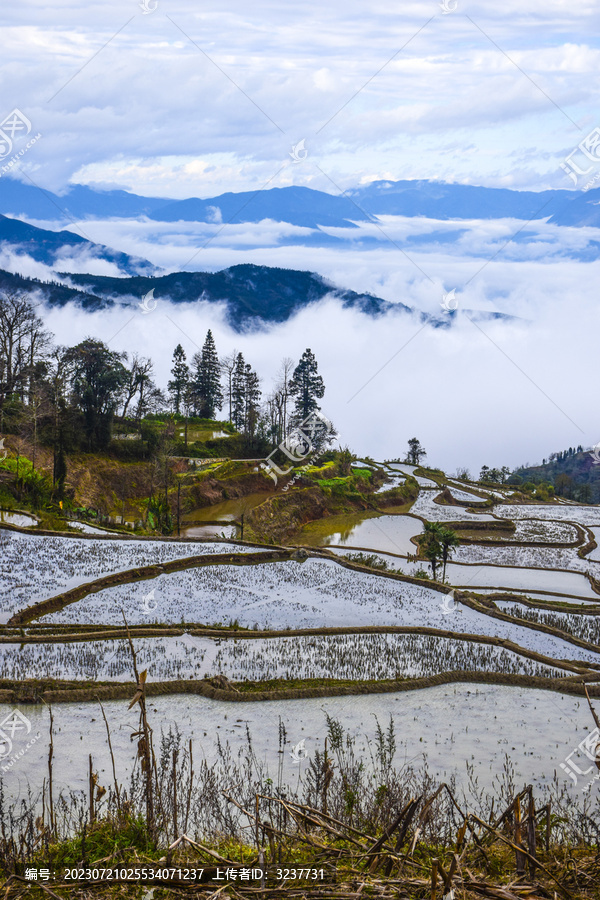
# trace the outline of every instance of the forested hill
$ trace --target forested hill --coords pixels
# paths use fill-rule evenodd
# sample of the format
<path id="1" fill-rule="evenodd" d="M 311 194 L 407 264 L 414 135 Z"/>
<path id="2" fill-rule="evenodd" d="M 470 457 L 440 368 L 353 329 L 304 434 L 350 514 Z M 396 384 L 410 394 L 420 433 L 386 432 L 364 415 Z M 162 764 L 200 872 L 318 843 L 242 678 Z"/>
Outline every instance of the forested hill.
<path id="1" fill-rule="evenodd" d="M 41 300 L 50 306 L 63 306 L 70 302 L 75 303 L 88 311 L 92 311 L 109 305 L 99 298 L 81 291 L 72 288 L 57 281 L 45 281 L 20 275 L 0 269 L 0 294 L 9 294 L 28 295 L 36 300 Z"/>
<path id="2" fill-rule="evenodd" d="M 597 461 L 594 452 L 577 447 L 551 454 L 548 460 L 544 460 L 541 465 L 518 468 L 513 474 L 519 476 L 523 483 L 531 482 L 536 483 L 547 482 L 553 485 L 557 495 L 587 503 L 600 503 L 600 453 Z"/>
<path id="3" fill-rule="evenodd" d="M 268 323 L 284 322 L 293 314 L 309 304 L 321 300 L 328 294 L 340 299 L 344 306 L 357 308 L 370 315 L 380 315 L 393 308 L 409 312 L 410 308 L 400 303 L 393 304 L 372 295 L 341 289 L 330 283 L 316 273 L 311 272 L 247 264 L 242 264 L 217 272 L 180 272 L 158 277 L 143 277 L 118 278 L 89 275 L 65 275 L 73 285 L 97 297 L 103 298 L 107 305 L 130 302 L 141 298 L 153 288 L 155 300 L 165 299 L 175 303 L 193 302 L 198 300 L 227 303 L 229 321 L 235 328 L 242 329 L 258 320 Z"/>
<path id="4" fill-rule="evenodd" d="M 82 274 L 62 273 L 57 276 L 61 281 L 46 282 L 0 270 L 0 290 L 34 295 L 50 306 L 64 306 L 71 301 L 87 311 L 121 305 L 130 305 L 136 308 L 150 290 L 154 290 L 153 301 L 165 300 L 174 303 L 192 303 L 198 301 L 226 304 L 228 322 L 235 330 L 242 331 L 256 325 L 284 322 L 301 309 L 330 295 L 342 302 L 345 307 L 353 307 L 371 316 L 381 315 L 392 309 L 412 313 L 411 308 L 399 302 L 393 304 L 376 296 L 339 288 L 313 272 L 244 264 L 235 266 L 215 273 L 199 272 L 180 272 L 158 277 L 137 276 L 122 278 Z"/>

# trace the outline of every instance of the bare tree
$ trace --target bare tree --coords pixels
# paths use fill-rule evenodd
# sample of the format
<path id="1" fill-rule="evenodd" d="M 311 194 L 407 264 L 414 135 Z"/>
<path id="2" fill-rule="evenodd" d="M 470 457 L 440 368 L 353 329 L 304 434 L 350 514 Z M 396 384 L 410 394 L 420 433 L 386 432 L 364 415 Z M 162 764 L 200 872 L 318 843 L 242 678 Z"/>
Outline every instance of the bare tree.
<path id="1" fill-rule="evenodd" d="M 281 440 L 285 440 L 288 432 L 288 404 L 290 395 L 289 384 L 294 371 L 295 365 L 294 361 L 288 357 L 284 357 L 281 363 L 278 375 L 278 381 L 276 391 L 280 396 L 281 410 L 280 431 L 281 429 Z"/>
<path id="2" fill-rule="evenodd" d="M 130 405 L 138 393 L 141 380 L 147 377 L 151 378 L 153 371 L 153 365 L 151 360 L 141 357 L 135 352 L 132 357 L 131 366 L 127 368 L 127 379 L 124 386 L 122 417 L 126 417 Z"/>
<path id="3" fill-rule="evenodd" d="M 238 352 L 234 349 L 228 356 L 224 357 L 220 360 L 220 367 L 226 378 L 226 384 L 228 407 L 228 419 L 230 423 L 232 420 L 233 391 L 233 378 Z"/>
<path id="4" fill-rule="evenodd" d="M 36 365 L 47 351 L 51 340 L 51 335 L 44 329 L 42 321 L 35 312 L 34 304 L 27 296 L 11 292 L 0 294 L 0 431 L 3 426 L 3 411 L 7 399 L 13 395 L 19 395 L 23 401 L 31 389 L 31 379 Z"/>
<path id="5" fill-rule="evenodd" d="M 283 423 L 283 396 L 281 390 L 276 390 L 266 399 L 265 406 L 270 428 L 269 431 L 274 443 L 279 443 L 283 437 L 282 421 Z"/>
<path id="6" fill-rule="evenodd" d="M 135 411 L 135 417 L 139 428 L 141 425 L 141 421 L 147 414 L 165 411 L 168 401 L 166 396 L 149 378 L 140 381 L 138 399 Z"/>

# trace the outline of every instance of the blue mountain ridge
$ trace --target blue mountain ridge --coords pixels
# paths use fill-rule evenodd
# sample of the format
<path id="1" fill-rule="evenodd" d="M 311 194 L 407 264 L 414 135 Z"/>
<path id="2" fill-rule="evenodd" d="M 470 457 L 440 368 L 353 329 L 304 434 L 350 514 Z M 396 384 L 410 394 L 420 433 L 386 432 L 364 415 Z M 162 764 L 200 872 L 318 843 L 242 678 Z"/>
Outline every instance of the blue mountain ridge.
<path id="1" fill-rule="evenodd" d="M 152 274 L 158 270 L 148 261 L 137 257 L 133 257 L 100 244 L 95 243 L 81 236 L 68 231 L 53 231 L 42 229 L 19 220 L 0 215 L 0 248 L 8 249 L 17 254 L 25 254 L 38 262 L 54 267 L 59 259 L 65 256 L 65 249 L 70 248 L 75 256 L 81 253 L 87 254 L 88 258 L 100 259 L 113 263 L 123 272 L 130 275 L 139 274 Z"/>
<path id="2" fill-rule="evenodd" d="M 380 181 L 347 190 L 345 194 L 335 195 L 305 187 L 295 186 L 236 193 L 229 192 L 207 199 L 191 198 L 180 200 L 139 196 L 122 190 L 101 190 L 81 185 L 73 185 L 61 195 L 3 177 L 0 181 L 0 213 L 39 219 L 64 220 L 113 217 L 120 218 L 147 217 L 151 220 L 165 222 L 190 221 L 239 224 L 271 219 L 305 228 L 334 227 L 353 228 L 353 223 L 376 221 L 378 216 L 395 215 L 411 217 L 422 216 L 440 220 L 512 218 L 530 220 L 548 219 L 554 224 L 600 226 L 600 188 L 585 193 L 571 190 L 525 191 L 426 181 Z"/>

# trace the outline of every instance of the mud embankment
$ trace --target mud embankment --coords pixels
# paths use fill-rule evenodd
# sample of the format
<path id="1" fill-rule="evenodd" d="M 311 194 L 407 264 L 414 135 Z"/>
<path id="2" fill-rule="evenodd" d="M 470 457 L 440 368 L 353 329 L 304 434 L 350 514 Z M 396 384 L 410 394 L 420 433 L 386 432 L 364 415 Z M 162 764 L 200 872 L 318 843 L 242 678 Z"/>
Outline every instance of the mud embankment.
<path id="1" fill-rule="evenodd" d="M 264 690 L 256 683 L 232 684 L 230 689 L 218 688 L 206 681 L 177 681 L 147 683 L 146 688 L 147 697 L 173 696 L 178 694 L 197 695 L 216 701 L 235 702 L 258 702 L 402 692 L 426 689 L 453 683 L 466 683 L 515 687 L 552 691 L 575 696 L 585 696 L 584 683 L 598 677 L 591 674 L 584 677 L 550 679 L 537 676 L 497 673 L 455 671 L 416 679 L 358 682 L 313 685 L 308 682 L 303 686 L 286 689 L 284 685 Z M 135 692 L 135 686 L 131 684 L 100 684 L 85 688 L 72 682 L 55 682 L 51 685 L 40 683 L 34 685 L 23 683 L 15 689 L 0 688 L 0 702 L 10 704 L 73 702 L 80 703 L 121 699 L 129 701 Z M 591 697 L 600 697 L 600 686 L 591 685 L 587 688 Z"/>

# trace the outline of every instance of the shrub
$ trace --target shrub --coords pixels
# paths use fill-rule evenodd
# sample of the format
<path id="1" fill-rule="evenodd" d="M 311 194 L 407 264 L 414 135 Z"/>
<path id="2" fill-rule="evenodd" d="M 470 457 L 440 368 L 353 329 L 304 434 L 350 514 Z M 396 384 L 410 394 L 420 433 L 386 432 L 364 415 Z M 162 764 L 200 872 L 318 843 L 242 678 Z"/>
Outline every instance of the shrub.
<path id="1" fill-rule="evenodd" d="M 24 456 L 17 458 L 10 457 L 0 461 L 0 468 L 15 475 L 15 487 L 19 495 L 25 496 L 35 505 L 43 505 L 48 504 L 52 501 L 53 487 L 52 482 L 48 475 L 38 469 L 34 469 L 32 461 Z"/>

